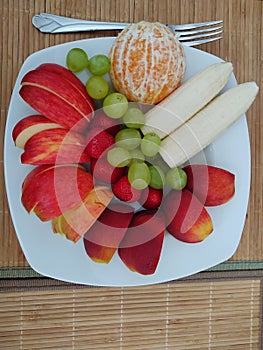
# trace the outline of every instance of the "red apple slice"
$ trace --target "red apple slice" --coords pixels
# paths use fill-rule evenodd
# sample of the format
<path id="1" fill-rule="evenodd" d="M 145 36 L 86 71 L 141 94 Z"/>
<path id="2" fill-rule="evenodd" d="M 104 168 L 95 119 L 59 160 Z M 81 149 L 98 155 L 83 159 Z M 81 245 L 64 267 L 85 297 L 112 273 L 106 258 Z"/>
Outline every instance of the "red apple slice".
<path id="1" fill-rule="evenodd" d="M 86 89 L 84 85 L 77 76 L 68 69 L 58 64 L 54 63 L 44 63 L 37 67 L 37 70 L 46 71 L 52 72 L 58 74 L 60 79 L 62 77 L 66 79 L 68 83 L 75 86 L 80 94 L 82 95 L 87 102 L 91 107 L 93 111 L 95 107 L 94 102 L 87 93 Z"/>
<path id="2" fill-rule="evenodd" d="M 126 232 L 133 216 L 134 210 L 132 207 L 121 203 L 111 203 L 110 207 L 106 208 L 102 214 L 94 224 L 87 232 L 84 237 L 84 245 L 86 252 L 91 259 L 96 262 L 108 264 L 111 260 Z"/>
<path id="3" fill-rule="evenodd" d="M 86 97 L 85 99 L 77 86 L 71 83 L 67 78 L 65 80 L 64 75 L 59 75 L 52 71 L 39 69 L 35 69 L 28 72 L 23 78 L 21 82 L 22 86 L 25 85 L 37 86 L 45 90 L 47 90 L 58 96 L 63 100 L 73 106 L 82 115 L 90 120 L 94 105 L 89 101 L 88 103 Z"/>
<path id="4" fill-rule="evenodd" d="M 119 256 L 125 265 L 132 271 L 134 271 L 144 275 L 150 275 L 155 272 L 159 261 L 163 243 L 165 227 L 165 221 L 163 216 L 160 211 L 152 210 L 146 210 L 135 213 L 128 229 L 122 241 L 118 250 Z"/>
<path id="5" fill-rule="evenodd" d="M 30 115 L 20 120 L 15 126 L 12 133 L 12 137 L 17 147 L 24 149 L 25 144 L 29 138 L 40 131 L 48 129 L 57 128 L 62 128 L 59 124 L 51 122 L 50 120 L 42 115 Z"/>
<path id="6" fill-rule="evenodd" d="M 86 130 L 89 124 L 88 119 L 84 118 L 72 105 L 67 103 L 57 95 L 38 86 L 28 85 L 23 85 L 19 92 L 20 96 L 35 110 L 49 119 L 53 122 L 57 123 L 63 127 L 69 129 L 69 130 L 74 128 L 74 131 L 81 131 Z"/>
<path id="7" fill-rule="evenodd" d="M 68 239 L 76 243 L 89 229 L 96 221 L 98 217 L 102 214 L 105 209 L 110 202 L 113 196 L 112 192 L 107 187 L 103 186 L 95 186 L 87 195 L 84 200 L 79 203 L 58 217 L 52 220 L 52 224 L 53 232 L 63 235 Z"/>
<path id="8" fill-rule="evenodd" d="M 196 196 L 186 189 L 181 191 L 171 190 L 163 201 L 163 207 L 166 217 L 167 231 L 177 239 L 184 242 L 193 243 L 201 242 L 211 234 L 213 230 L 213 226 L 211 218 L 209 214 L 201 202 L 197 198 Z"/>
<path id="9" fill-rule="evenodd" d="M 72 208 L 86 197 L 93 187 L 93 182 L 92 175 L 86 171 L 84 167 L 73 164 L 71 165 L 42 165 L 35 168 L 27 175 L 22 185 L 22 194 L 21 201 L 28 213 L 34 213 L 43 221 L 48 221 L 59 216 L 64 212 Z"/>
<path id="10" fill-rule="evenodd" d="M 41 131 L 32 136 L 26 143 L 24 148 L 24 152 L 21 156 L 21 163 L 26 164 L 40 165 L 43 164 L 58 164 L 81 163 L 90 162 L 90 157 L 85 150 L 86 144 L 84 136 L 78 133 L 61 128 L 54 128 Z"/>
<path id="11" fill-rule="evenodd" d="M 86 129 L 93 115 L 94 108 L 94 104 L 92 100 L 88 95 L 84 95 L 83 88 L 72 83 L 72 77 L 69 79 L 65 78 L 65 74 L 59 74 L 51 70 L 38 68 L 27 73 L 23 78 L 21 82 L 22 86 L 19 92 L 21 97 L 34 109 L 48 118 L 66 128 L 70 129 L 74 127 L 76 131 L 82 131 Z"/>
<path id="12" fill-rule="evenodd" d="M 187 187 L 191 192 L 195 194 L 200 201 L 206 206 L 214 206 L 221 205 L 228 202 L 235 194 L 235 175 L 227 170 L 214 166 L 198 164 L 185 166 L 184 169 L 187 175 Z"/>

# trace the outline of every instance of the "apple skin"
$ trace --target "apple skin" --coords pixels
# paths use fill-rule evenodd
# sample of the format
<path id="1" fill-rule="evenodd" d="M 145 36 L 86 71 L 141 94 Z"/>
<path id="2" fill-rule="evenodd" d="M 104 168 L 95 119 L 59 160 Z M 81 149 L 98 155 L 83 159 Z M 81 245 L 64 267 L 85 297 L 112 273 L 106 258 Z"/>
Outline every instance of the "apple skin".
<path id="1" fill-rule="evenodd" d="M 68 69 L 58 64 L 54 63 L 44 63 L 37 67 L 37 70 L 46 71 L 52 72 L 57 74 L 59 79 L 62 77 L 67 80 L 67 82 L 75 87 L 81 95 L 85 98 L 87 102 L 90 106 L 93 111 L 95 109 L 95 105 L 93 99 L 88 95 L 85 87 L 83 83 L 77 77 L 77 76 Z"/>
<path id="2" fill-rule="evenodd" d="M 90 162 L 90 157 L 85 150 L 86 144 L 84 136 L 78 133 L 61 128 L 54 128 L 40 131 L 29 138 L 24 147 L 24 152 L 21 156 L 21 163 L 26 164 L 38 165 L 45 164 L 60 164 L 81 163 Z"/>
<path id="3" fill-rule="evenodd" d="M 109 188 L 102 186 L 95 186 L 87 195 L 82 201 L 78 203 L 72 208 L 52 220 L 52 228 L 54 233 L 58 233 L 64 236 L 69 240 L 75 243 L 88 231 L 107 207 L 111 200 L 113 195 Z"/>
<path id="4" fill-rule="evenodd" d="M 187 175 L 187 188 L 206 206 L 217 206 L 226 203 L 231 200 L 235 193 L 235 175 L 225 169 L 209 165 L 195 164 L 193 165 L 188 165 L 183 168 Z"/>
<path id="5" fill-rule="evenodd" d="M 48 129 L 57 128 L 62 128 L 59 124 L 52 122 L 47 118 L 42 115 L 36 115 L 38 114 L 34 115 L 30 115 L 25 117 L 18 122 L 15 126 L 12 132 L 12 137 L 16 146 L 22 149 L 24 149 L 25 144 L 29 138 L 40 131 Z"/>
<path id="6" fill-rule="evenodd" d="M 81 132 L 87 129 L 89 123 L 88 119 L 84 118 L 73 106 L 67 103 L 62 99 L 58 96 L 49 91 L 44 89 L 37 86 L 25 85 L 21 87 L 19 92 L 20 96 L 35 110 L 49 119 L 67 129 L 73 129 L 76 131 Z"/>
<path id="7" fill-rule="evenodd" d="M 23 205 L 28 213 L 35 213 L 41 221 L 49 221 L 65 212 L 73 207 L 86 197 L 93 187 L 93 181 L 92 176 L 83 166 L 72 164 L 70 165 L 42 165 L 34 168 L 27 175 L 22 185 L 22 193 L 21 200 Z"/>
<path id="8" fill-rule="evenodd" d="M 212 233 L 213 229 L 213 224 L 209 214 L 201 202 L 197 198 L 196 196 L 186 189 L 180 190 L 182 191 L 171 190 L 164 199 L 162 205 L 166 218 L 166 227 L 168 232 L 178 240 L 188 243 L 197 243 L 202 241 Z"/>
<path id="9" fill-rule="evenodd" d="M 84 97 L 84 91 L 74 84 L 67 78 L 65 78 L 65 74 L 59 74 L 53 70 L 37 68 L 37 69 L 28 72 L 22 79 L 21 84 L 22 86 L 19 93 L 23 100 L 29 104 L 32 108 L 52 121 L 68 129 L 74 128 L 75 131 L 83 131 L 87 129 L 94 112 L 94 103 L 87 93 Z"/>
<path id="10" fill-rule="evenodd" d="M 126 232 L 133 217 L 134 209 L 126 204 L 115 202 L 117 203 L 111 203 L 109 207 L 105 209 L 105 210 L 95 223 L 87 232 L 84 237 L 84 246 L 87 254 L 94 262 L 104 263 L 108 264 L 111 260 Z"/>
<path id="11" fill-rule="evenodd" d="M 130 270 L 143 275 L 150 275 L 155 273 L 160 257 L 164 238 L 165 226 L 165 220 L 163 215 L 160 211 L 154 210 L 143 210 L 135 213 L 128 229 L 118 249 L 118 255 L 123 262 Z"/>

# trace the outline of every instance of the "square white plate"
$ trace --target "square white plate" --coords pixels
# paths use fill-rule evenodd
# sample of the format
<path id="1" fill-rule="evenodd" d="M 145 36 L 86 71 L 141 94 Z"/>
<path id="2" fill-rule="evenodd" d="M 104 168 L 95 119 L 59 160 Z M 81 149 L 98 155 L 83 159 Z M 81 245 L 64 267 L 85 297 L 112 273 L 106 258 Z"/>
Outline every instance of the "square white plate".
<path id="1" fill-rule="evenodd" d="M 115 38 L 98 38 L 71 42 L 55 46 L 36 52 L 27 58 L 21 68 L 14 87 L 10 103 L 6 125 L 4 147 L 4 164 L 6 188 L 12 220 L 21 246 L 27 261 L 34 270 L 43 275 L 65 281 L 90 285 L 109 286 L 132 286 L 159 283 L 184 277 L 205 270 L 229 259 L 237 249 L 243 230 L 248 202 L 250 185 L 250 145 L 246 119 L 244 115 L 211 144 L 205 151 L 206 160 L 208 164 L 225 168 L 236 175 L 236 192 L 234 198 L 224 205 L 208 209 L 213 221 L 214 231 L 205 241 L 197 244 L 189 244 L 177 241 L 171 235 L 166 234 L 160 260 L 155 275 L 145 276 L 129 271 L 116 254 L 108 265 L 95 263 L 86 255 L 82 239 L 76 245 L 59 235 L 53 235 L 50 222 L 43 223 L 34 215 L 28 215 L 21 203 L 21 185 L 27 173 L 31 170 L 32 166 L 21 164 L 20 160 L 21 150 L 15 147 L 12 137 L 12 131 L 18 120 L 35 112 L 19 97 L 20 82 L 25 73 L 35 68 L 42 63 L 49 62 L 57 63 L 65 66 L 65 58 L 68 51 L 74 47 L 80 47 L 87 51 L 89 57 L 99 53 L 107 54 Z M 186 79 L 207 66 L 223 60 L 217 57 L 194 48 L 185 47 L 187 63 Z M 224 90 L 237 84 L 233 73 Z M 79 77 L 84 83 L 87 78 L 87 73 L 80 73 Z"/>

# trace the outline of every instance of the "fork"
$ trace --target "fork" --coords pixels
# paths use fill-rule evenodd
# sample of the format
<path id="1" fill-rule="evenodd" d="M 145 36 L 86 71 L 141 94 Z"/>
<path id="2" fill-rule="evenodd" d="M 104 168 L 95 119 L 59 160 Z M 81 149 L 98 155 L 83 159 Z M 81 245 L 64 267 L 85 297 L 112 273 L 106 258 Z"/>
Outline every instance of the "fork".
<path id="1" fill-rule="evenodd" d="M 42 13 L 37 15 L 33 16 L 32 21 L 33 25 L 43 33 L 61 33 L 74 32 L 87 31 L 110 30 L 122 30 L 130 23 L 110 22 L 105 22 L 91 21 L 60 16 L 46 13 Z M 217 20 L 215 21 L 187 24 L 177 25 L 167 24 L 165 25 L 177 34 L 181 42 L 188 46 L 194 46 L 221 39 L 222 37 L 223 29 L 222 20 Z"/>

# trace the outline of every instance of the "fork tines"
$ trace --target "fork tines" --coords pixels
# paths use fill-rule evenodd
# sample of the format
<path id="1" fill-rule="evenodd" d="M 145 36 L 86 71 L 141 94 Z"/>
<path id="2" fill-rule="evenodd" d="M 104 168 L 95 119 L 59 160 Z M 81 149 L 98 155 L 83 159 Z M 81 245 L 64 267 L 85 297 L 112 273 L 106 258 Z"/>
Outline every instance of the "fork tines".
<path id="1" fill-rule="evenodd" d="M 176 31 L 179 35 L 181 42 L 186 44 L 190 46 L 196 45 L 213 41 L 222 38 L 223 30 L 222 20 L 218 20 L 218 21 L 198 23 L 192 24 L 180 25 L 180 28 L 176 28 Z"/>

